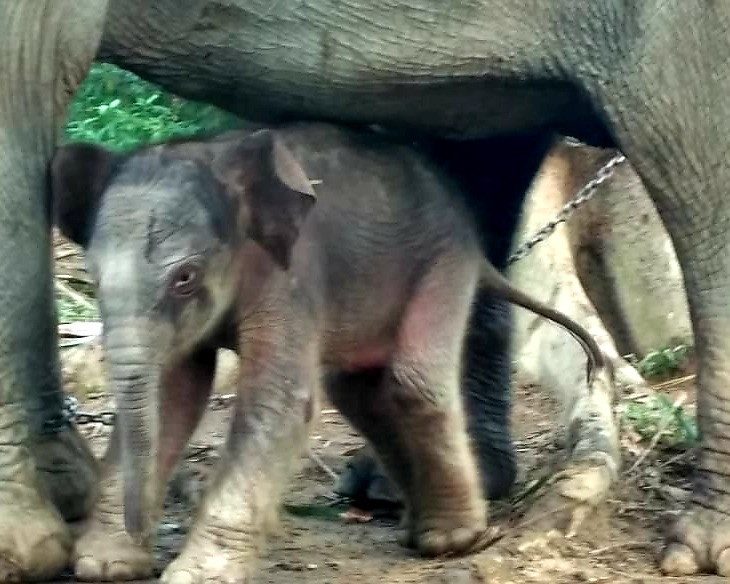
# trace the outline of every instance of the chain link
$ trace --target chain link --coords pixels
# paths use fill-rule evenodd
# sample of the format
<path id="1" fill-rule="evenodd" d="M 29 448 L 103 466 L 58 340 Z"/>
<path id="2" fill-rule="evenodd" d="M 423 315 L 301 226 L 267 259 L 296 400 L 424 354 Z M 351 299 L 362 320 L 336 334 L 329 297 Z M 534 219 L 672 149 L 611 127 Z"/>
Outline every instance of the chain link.
<path id="1" fill-rule="evenodd" d="M 64 403 L 64 407 L 63 416 L 67 423 L 75 423 L 76 425 L 99 424 L 106 426 L 113 426 L 116 421 L 116 412 L 109 410 L 96 413 L 79 410 L 79 403 L 77 398 L 73 396 L 66 396 Z M 209 406 L 213 409 L 223 409 L 229 406 L 235 400 L 235 394 L 211 395 Z"/>
<path id="2" fill-rule="evenodd" d="M 515 252 L 508 259 L 507 266 L 514 264 L 527 256 L 535 246 L 548 238 L 560 224 L 564 222 L 584 203 L 591 199 L 601 185 L 613 176 L 616 168 L 626 161 L 626 157 L 619 153 L 598 170 L 594 177 L 575 194 L 563 207 L 553 220 L 549 222 L 539 230 L 529 239 L 519 246 Z"/>
<path id="3" fill-rule="evenodd" d="M 105 411 L 97 413 L 87 412 L 79 410 L 79 403 L 77 398 L 73 396 L 66 396 L 64 400 L 63 412 L 63 416 L 67 423 L 76 423 L 77 425 L 96 424 L 101 424 L 105 426 L 114 426 L 116 419 L 116 413 L 113 411 Z"/>

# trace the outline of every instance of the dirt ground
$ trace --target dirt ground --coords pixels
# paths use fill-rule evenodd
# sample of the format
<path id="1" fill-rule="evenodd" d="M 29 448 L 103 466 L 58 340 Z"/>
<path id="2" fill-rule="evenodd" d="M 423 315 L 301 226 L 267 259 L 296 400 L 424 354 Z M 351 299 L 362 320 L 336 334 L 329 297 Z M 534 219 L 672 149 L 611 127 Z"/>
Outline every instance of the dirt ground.
<path id="1" fill-rule="evenodd" d="M 348 457 L 363 440 L 327 405 L 309 442 L 313 456 L 305 457 L 302 470 L 293 477 L 283 504 L 281 532 L 270 541 L 255 582 L 259 584 L 506 584 L 608 582 L 620 584 L 652 582 L 721 582 L 720 577 L 665 578 L 655 569 L 663 529 L 682 506 L 688 492 L 693 452 L 659 448 L 649 440 L 642 440 L 628 428 L 622 429 L 623 473 L 609 500 L 584 522 L 577 535 L 567 539 L 554 529 L 550 505 L 541 500 L 523 517 L 515 516 L 513 502 L 492 505 L 493 523 L 501 528 L 504 537 L 484 551 L 467 557 L 433 561 L 423 560 L 399 545 L 396 518 L 352 512 L 348 504 L 332 498 L 333 474 L 342 472 Z M 216 463 L 216 450 L 224 440 L 229 413 L 225 400 L 213 403 L 190 445 L 184 461 L 170 489 L 156 551 L 160 571 L 179 550 L 207 476 Z M 517 497 L 563 453 L 558 408 L 546 392 L 517 382 L 514 394 L 513 430 L 519 456 L 520 478 L 515 492 Z M 97 389 L 103 385 L 98 349 L 85 350 L 63 349 L 65 385 L 81 399 L 80 409 L 88 413 L 113 410 L 112 398 Z M 76 250 L 61 241 L 56 244 L 57 271 L 64 281 L 85 281 Z M 79 426 L 99 456 L 103 452 L 110 428 L 97 423 Z M 661 389 L 671 398 L 684 392 L 690 409 L 695 396 L 691 381 Z M 221 383 L 217 390 L 225 394 L 231 390 Z M 351 522 L 352 515 L 358 515 L 363 521 Z M 69 359 L 70 352 L 76 351 L 76 358 Z"/>
<path id="2" fill-rule="evenodd" d="M 284 502 L 281 532 L 272 539 L 260 565 L 257 584 L 369 584 L 373 583 L 406 584 L 501 584 L 613 582 L 622 584 L 671 581 L 712 583 L 721 580 L 713 577 L 672 579 L 660 577 L 654 560 L 661 541 L 661 529 L 678 510 L 687 491 L 692 452 L 675 452 L 652 449 L 628 436 L 624 436 L 624 473 L 610 500 L 585 521 L 577 536 L 569 539 L 543 526 L 520 525 L 520 519 L 511 522 L 510 503 L 493 505 L 494 524 L 503 527 L 505 536 L 486 551 L 467 557 L 433 561 L 422 560 L 397 544 L 397 519 L 360 513 L 364 522 L 351 522 L 341 515 L 352 508 L 332 497 L 333 478 L 330 472 L 341 473 L 348 456 L 362 441 L 333 410 L 326 407 L 310 442 L 314 457 L 306 457 L 302 470 L 293 478 Z M 216 462 L 216 449 L 224 439 L 229 412 L 226 403 L 213 403 L 190 446 L 184 462 L 171 487 L 164 521 L 160 527 L 157 555 L 160 570 L 177 553 L 207 475 Z M 521 469 L 519 491 L 561 453 L 561 433 L 555 430 L 559 412 L 548 396 L 533 387 L 520 386 L 515 393 L 514 429 Z M 81 427 L 98 454 L 102 453 L 110 429 L 101 425 L 88 424 Z M 105 411 L 111 406 L 109 396 L 97 395 L 81 404 L 84 411 Z M 644 460 L 635 468 L 631 468 L 640 456 Z M 543 508 L 536 515 L 545 519 Z"/>

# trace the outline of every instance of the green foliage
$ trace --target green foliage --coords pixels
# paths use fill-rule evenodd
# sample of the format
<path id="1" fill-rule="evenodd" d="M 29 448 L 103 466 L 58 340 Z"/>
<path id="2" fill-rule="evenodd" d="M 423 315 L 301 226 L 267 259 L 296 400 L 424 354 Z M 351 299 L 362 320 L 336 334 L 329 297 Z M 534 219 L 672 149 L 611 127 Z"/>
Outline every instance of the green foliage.
<path id="1" fill-rule="evenodd" d="M 240 127 L 243 123 L 240 119 L 213 106 L 189 101 L 165 92 L 157 86 L 143 80 L 132 73 L 108 64 L 95 64 L 72 102 L 66 128 L 66 139 L 70 141 L 86 141 L 100 143 L 115 149 L 127 149 L 146 143 L 208 131 L 224 130 Z"/>
<path id="2" fill-rule="evenodd" d="M 680 371 L 682 367 L 691 353 L 691 348 L 687 345 L 681 344 L 674 347 L 660 349 L 649 353 L 637 364 L 637 368 L 640 374 L 646 378 L 656 378 L 667 377 Z"/>
<path id="3" fill-rule="evenodd" d="M 99 319 L 98 311 L 94 309 L 81 304 L 63 295 L 56 294 L 56 304 L 58 312 L 58 319 L 59 323 L 64 324 L 80 321 L 93 321 Z"/>
<path id="4" fill-rule="evenodd" d="M 631 426 L 642 439 L 651 440 L 661 429 L 662 433 L 657 445 L 667 447 L 690 447 L 698 442 L 698 429 L 694 417 L 681 406 L 676 406 L 667 395 L 658 394 L 640 402 L 628 402 L 622 406 L 624 422 Z"/>

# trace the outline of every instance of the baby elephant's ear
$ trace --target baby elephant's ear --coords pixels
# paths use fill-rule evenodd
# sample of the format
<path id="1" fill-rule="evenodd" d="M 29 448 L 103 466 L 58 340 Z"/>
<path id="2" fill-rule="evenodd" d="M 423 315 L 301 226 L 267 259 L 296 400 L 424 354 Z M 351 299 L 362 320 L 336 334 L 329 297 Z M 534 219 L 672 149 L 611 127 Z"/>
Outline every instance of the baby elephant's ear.
<path id="1" fill-rule="evenodd" d="M 243 199 L 244 227 L 251 238 L 259 243 L 283 269 L 287 269 L 290 264 L 292 249 L 298 237 L 301 226 L 316 200 L 315 193 L 305 172 L 285 145 L 270 130 L 262 130 L 248 136 L 240 143 L 236 153 L 237 162 L 229 159 L 228 163 L 238 164 L 238 172 L 227 175 L 237 184 L 235 189 Z"/>
<path id="2" fill-rule="evenodd" d="M 100 146 L 87 143 L 76 143 L 59 147 L 53 157 L 50 168 L 50 191 L 53 221 L 65 236 L 85 248 L 89 241 L 94 220 L 102 194 L 114 169 L 122 157 Z"/>

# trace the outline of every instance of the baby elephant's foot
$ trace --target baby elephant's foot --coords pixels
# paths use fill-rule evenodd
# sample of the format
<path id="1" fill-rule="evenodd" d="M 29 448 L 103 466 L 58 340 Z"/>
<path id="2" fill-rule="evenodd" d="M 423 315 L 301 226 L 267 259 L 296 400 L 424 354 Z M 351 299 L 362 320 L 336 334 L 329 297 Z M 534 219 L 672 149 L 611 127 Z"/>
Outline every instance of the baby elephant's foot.
<path id="1" fill-rule="evenodd" d="M 89 526 L 75 544 L 73 559 L 75 575 L 80 581 L 115 581 L 138 580 L 149 578 L 152 574 L 153 568 L 153 559 L 150 551 L 135 544 L 122 527 L 105 525 L 93 518 Z"/>
<path id="2" fill-rule="evenodd" d="M 685 514 L 671 529 L 661 562 L 661 569 L 666 574 L 674 576 L 686 576 L 701 573 L 713 573 L 725 577 L 730 576 L 730 516 L 705 508 L 696 508 Z"/>
<path id="3" fill-rule="evenodd" d="M 198 534 L 192 533 L 179 557 L 166 568 L 160 580 L 161 584 L 246 584 L 250 582 L 255 570 L 256 549 L 238 534 L 227 545 L 223 541 L 226 537 L 223 533 Z"/>
<path id="4" fill-rule="evenodd" d="M 422 556 L 433 557 L 444 555 L 457 555 L 475 551 L 488 544 L 491 538 L 487 526 L 487 506 L 485 501 L 476 500 L 466 508 L 443 507 L 436 511 L 425 512 L 421 516 L 410 521 L 411 525 L 406 542 L 408 546 L 417 549 Z"/>

